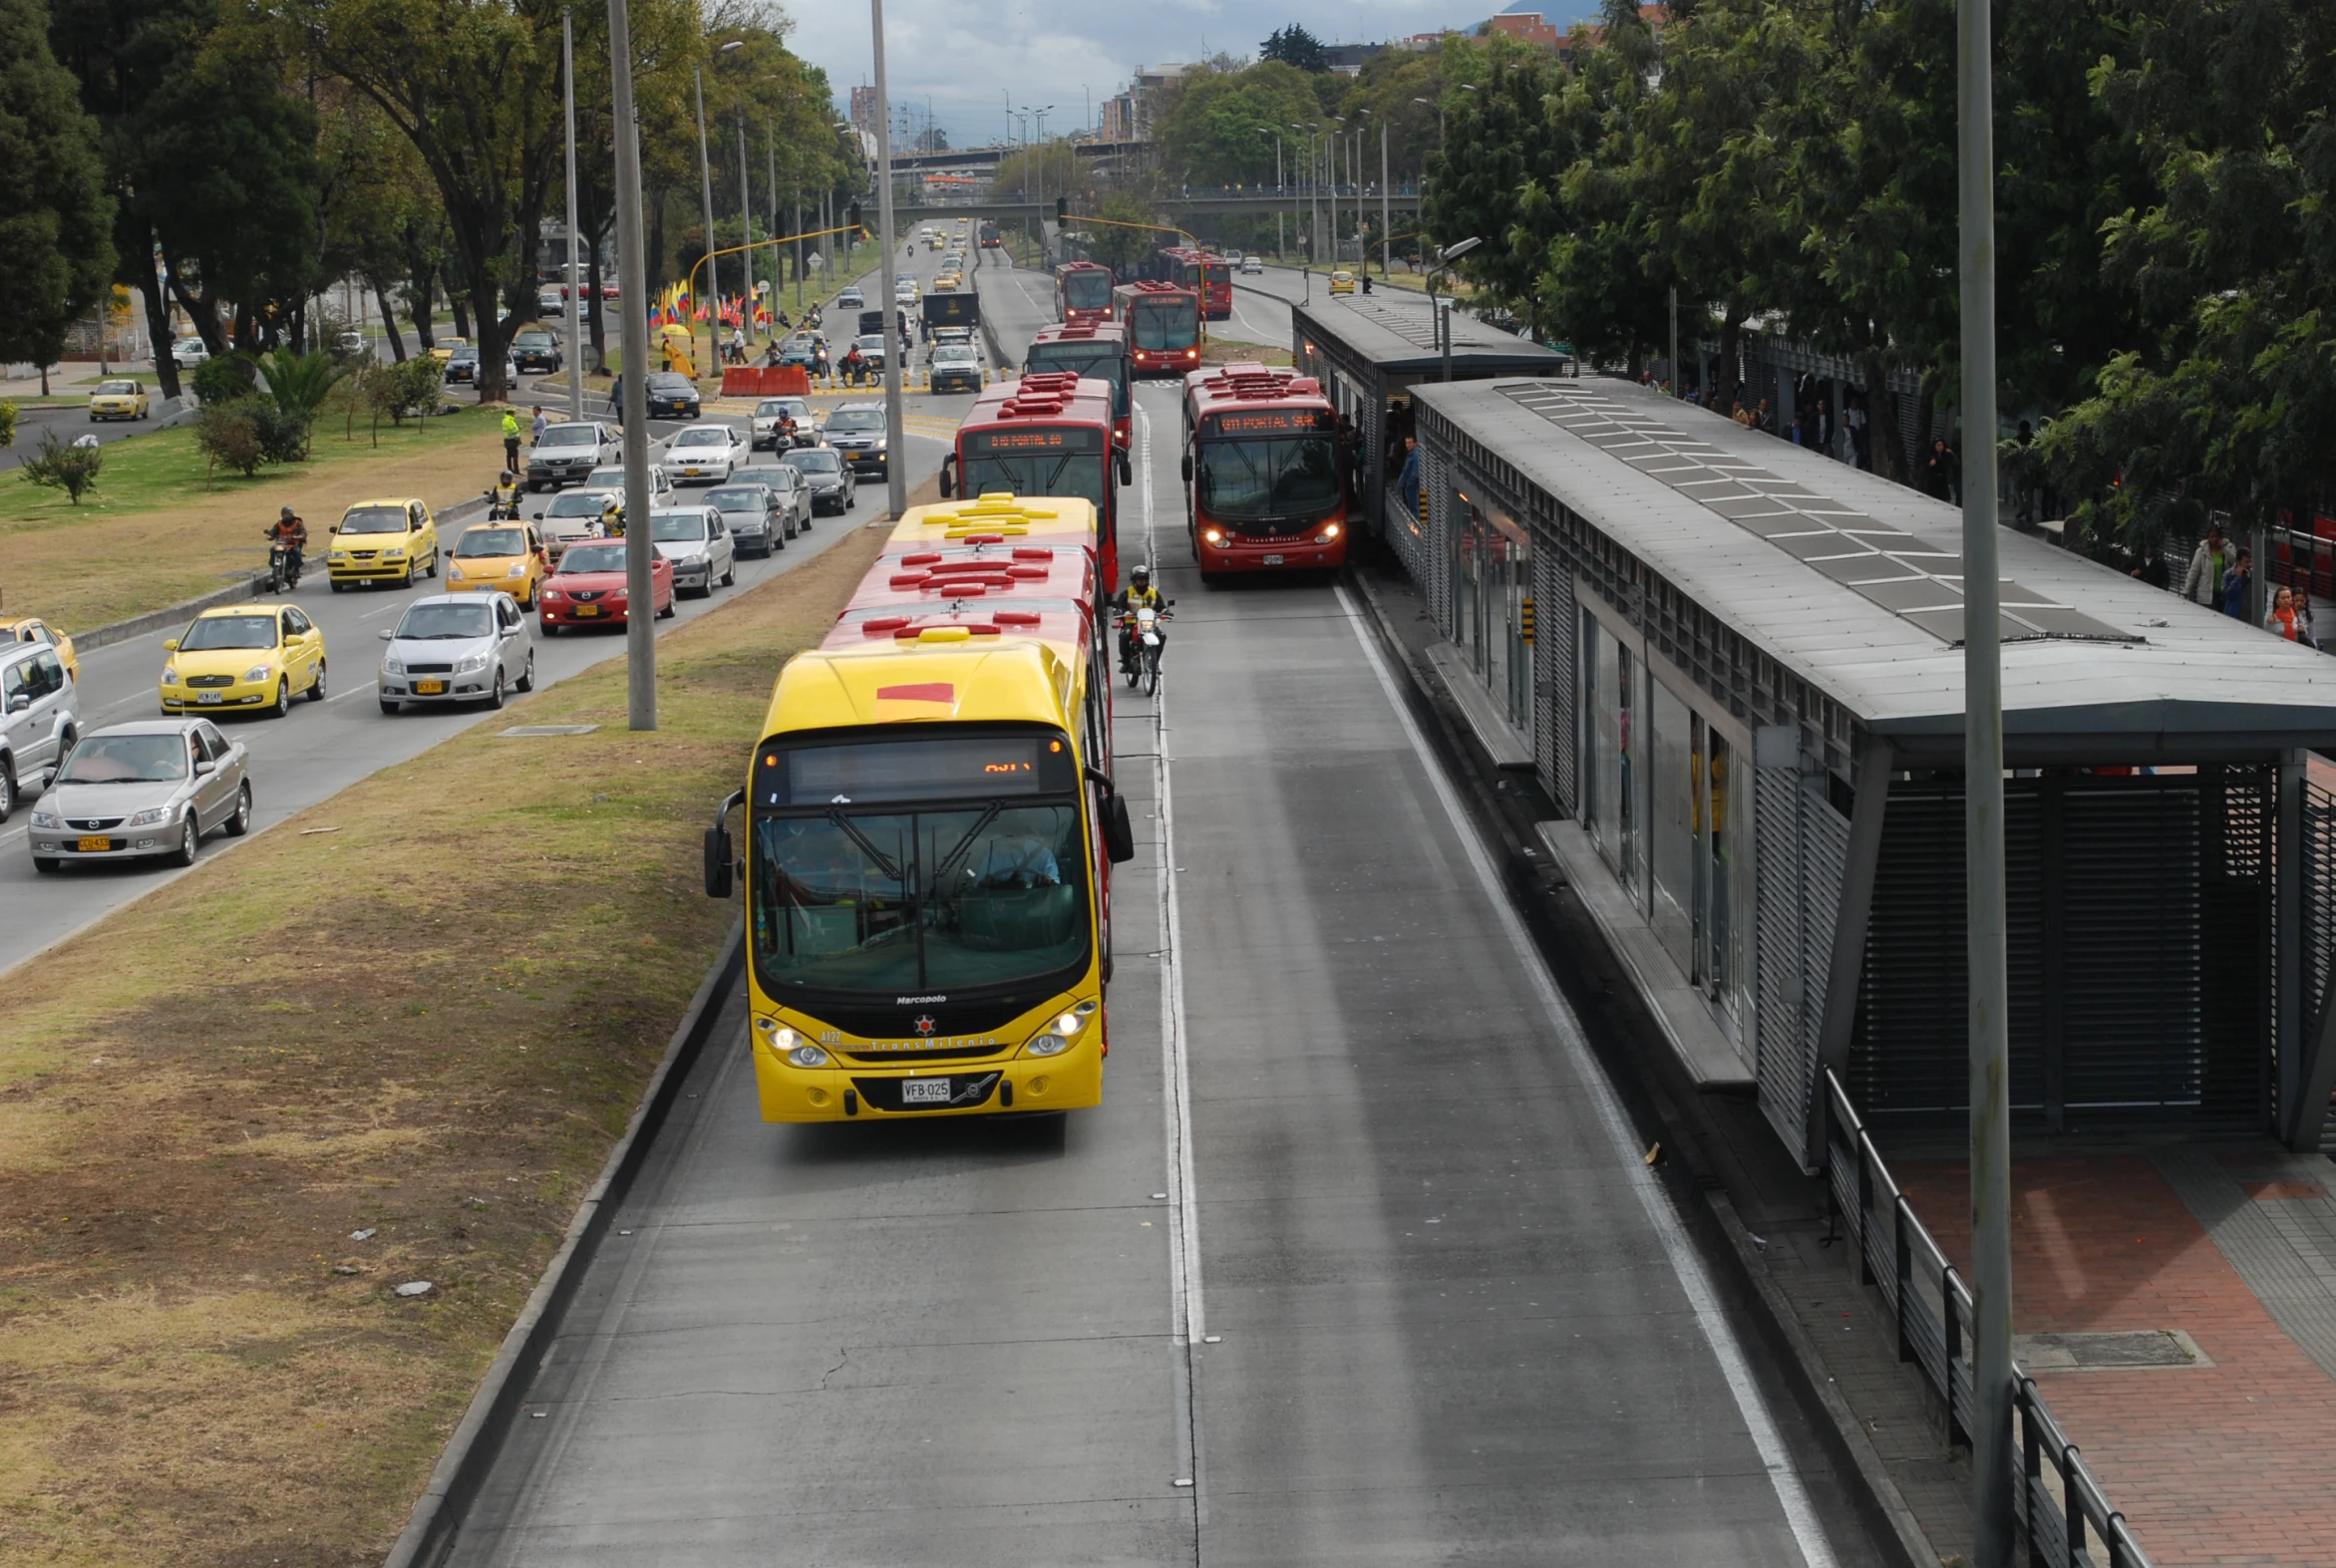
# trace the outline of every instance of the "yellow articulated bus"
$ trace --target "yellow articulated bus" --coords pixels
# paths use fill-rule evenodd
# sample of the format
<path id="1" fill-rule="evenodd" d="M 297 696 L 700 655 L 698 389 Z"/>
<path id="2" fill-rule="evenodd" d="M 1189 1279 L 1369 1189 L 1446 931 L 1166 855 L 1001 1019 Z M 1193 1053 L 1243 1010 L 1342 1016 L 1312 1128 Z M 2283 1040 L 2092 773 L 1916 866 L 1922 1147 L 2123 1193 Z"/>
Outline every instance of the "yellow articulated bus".
<path id="1" fill-rule="evenodd" d="M 728 898 L 736 874 L 745 877 L 752 1048 L 763 1118 L 775 1122 L 1066 1110 L 1099 1104 L 1108 1034 L 1103 991 L 1110 972 L 1108 866 L 1134 855 L 1130 817 L 1110 779 L 1088 689 L 1094 663 L 1059 639 L 1025 634 L 1021 620 L 1002 614 L 988 626 L 909 621 L 881 638 L 854 624 L 782 670 L 753 758 L 748 787 L 727 798 L 706 840 L 707 893 Z M 729 810 L 745 806 L 743 855 L 729 833 Z"/>

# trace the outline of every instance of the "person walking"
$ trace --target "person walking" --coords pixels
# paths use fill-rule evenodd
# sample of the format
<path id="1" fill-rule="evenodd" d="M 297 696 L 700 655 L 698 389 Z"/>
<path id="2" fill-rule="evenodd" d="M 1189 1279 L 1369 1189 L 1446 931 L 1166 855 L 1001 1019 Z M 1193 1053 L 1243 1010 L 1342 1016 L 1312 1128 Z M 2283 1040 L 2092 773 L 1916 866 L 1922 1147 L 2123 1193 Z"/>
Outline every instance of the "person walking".
<path id="1" fill-rule="evenodd" d="M 514 411 L 506 406 L 501 417 L 501 433 L 505 456 L 504 469 L 516 470 L 520 466 L 519 454 L 522 430 Z"/>
<path id="2" fill-rule="evenodd" d="M 2186 570 L 2180 591 L 2184 598 L 2203 606 L 2220 608 L 2224 574 L 2227 569 L 2227 542 L 2219 524 L 2210 523 L 2203 541 L 2198 545 Z"/>
<path id="3" fill-rule="evenodd" d="M 1398 492 L 1407 507 L 1411 509 L 1416 520 L 1424 518 L 1427 508 L 1422 492 L 1422 461 L 1416 438 L 1407 434 L 1403 439 L 1403 458 L 1397 484 Z"/>
<path id="4" fill-rule="evenodd" d="M 2224 576 L 2220 609 L 2230 618 L 2245 619 L 2246 596 L 2251 583 L 2253 565 L 2251 550 L 2241 546 L 2237 553 L 2235 564 Z"/>
<path id="5" fill-rule="evenodd" d="M 2152 540 L 2143 546 L 2141 561 L 2130 575 L 2150 586 L 2165 590 L 2170 587 L 2169 568 L 2156 542 Z"/>
<path id="6" fill-rule="evenodd" d="M 1949 460 L 1947 446 L 1943 437 L 1934 437 L 1932 447 L 1924 466 L 1924 493 L 1943 500 L 1949 496 Z"/>

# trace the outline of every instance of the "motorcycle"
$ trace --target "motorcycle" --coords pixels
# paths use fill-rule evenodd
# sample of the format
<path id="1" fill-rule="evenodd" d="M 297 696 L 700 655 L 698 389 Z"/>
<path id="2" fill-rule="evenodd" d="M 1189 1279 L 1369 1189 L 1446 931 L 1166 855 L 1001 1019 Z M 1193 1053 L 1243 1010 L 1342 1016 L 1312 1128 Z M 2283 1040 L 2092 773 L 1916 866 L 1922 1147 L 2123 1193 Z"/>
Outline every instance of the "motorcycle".
<path id="1" fill-rule="evenodd" d="M 1129 639 L 1129 656 L 1125 666 L 1129 685 L 1132 690 L 1141 688 L 1147 696 L 1157 695 L 1160 676 L 1160 661 L 1165 645 L 1165 620 L 1169 618 L 1165 608 L 1157 609 L 1150 606 L 1139 606 L 1124 616 L 1123 625 Z"/>
<path id="2" fill-rule="evenodd" d="M 514 483 L 506 485 L 496 485 L 483 493 L 489 502 L 488 521 L 517 520 L 519 487 Z"/>
<path id="3" fill-rule="evenodd" d="M 290 542 L 271 541 L 269 553 L 269 590 L 281 594 L 296 588 L 301 568 L 298 551 Z"/>

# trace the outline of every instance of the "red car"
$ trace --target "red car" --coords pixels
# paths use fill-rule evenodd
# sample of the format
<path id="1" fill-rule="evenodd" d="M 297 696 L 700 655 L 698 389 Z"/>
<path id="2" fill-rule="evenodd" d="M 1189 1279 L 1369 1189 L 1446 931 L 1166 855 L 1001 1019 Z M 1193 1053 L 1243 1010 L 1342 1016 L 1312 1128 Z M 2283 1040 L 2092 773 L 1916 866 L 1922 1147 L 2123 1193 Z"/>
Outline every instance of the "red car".
<path id="1" fill-rule="evenodd" d="M 571 626 L 624 625 L 627 619 L 626 541 L 619 539 L 586 539 L 573 541 L 561 557 L 556 572 L 541 585 L 539 600 L 539 624 L 547 637 Z M 666 619 L 674 614 L 675 589 L 671 562 L 661 557 L 651 559 L 652 601 L 655 616 Z"/>

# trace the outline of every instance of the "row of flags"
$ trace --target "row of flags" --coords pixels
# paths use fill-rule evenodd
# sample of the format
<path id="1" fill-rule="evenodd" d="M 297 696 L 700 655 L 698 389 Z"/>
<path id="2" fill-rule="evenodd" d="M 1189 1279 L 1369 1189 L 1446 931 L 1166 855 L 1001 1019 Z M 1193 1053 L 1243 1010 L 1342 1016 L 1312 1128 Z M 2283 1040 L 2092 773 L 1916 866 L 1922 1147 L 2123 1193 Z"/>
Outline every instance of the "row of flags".
<path id="1" fill-rule="evenodd" d="M 650 315 L 650 326 L 675 325 L 705 325 L 709 319 L 707 302 L 694 299 L 687 281 L 677 281 L 663 289 Z M 726 326 L 767 326 L 771 320 L 769 307 L 759 300 L 749 303 L 743 296 L 724 294 L 716 297 L 711 306 L 714 321 Z"/>

